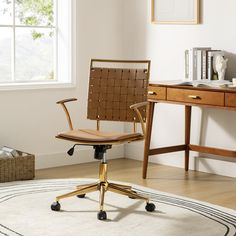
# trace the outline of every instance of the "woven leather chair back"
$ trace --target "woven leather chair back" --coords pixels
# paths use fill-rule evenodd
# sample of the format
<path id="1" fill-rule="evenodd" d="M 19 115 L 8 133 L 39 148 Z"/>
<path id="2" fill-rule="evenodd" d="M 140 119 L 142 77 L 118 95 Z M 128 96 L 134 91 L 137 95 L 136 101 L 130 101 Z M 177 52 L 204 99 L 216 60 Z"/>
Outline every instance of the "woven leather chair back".
<path id="1" fill-rule="evenodd" d="M 122 121 L 139 121 L 134 111 L 130 109 L 130 105 L 137 103 L 147 101 L 147 89 L 150 71 L 150 61 L 125 61 L 103 60 L 92 60 L 90 68 L 90 76 L 88 100 L 88 106 L 87 115 L 88 119 L 97 120 Z M 112 65 L 117 64 L 125 68 L 103 67 L 99 67 L 103 63 L 107 64 L 111 63 Z M 146 109 L 145 107 L 140 110 L 145 122 L 146 116 Z M 140 65 L 136 68 L 128 69 L 127 64 Z M 100 63 L 99 66 L 94 66 L 95 63 Z M 142 68 L 140 68 L 141 64 Z"/>

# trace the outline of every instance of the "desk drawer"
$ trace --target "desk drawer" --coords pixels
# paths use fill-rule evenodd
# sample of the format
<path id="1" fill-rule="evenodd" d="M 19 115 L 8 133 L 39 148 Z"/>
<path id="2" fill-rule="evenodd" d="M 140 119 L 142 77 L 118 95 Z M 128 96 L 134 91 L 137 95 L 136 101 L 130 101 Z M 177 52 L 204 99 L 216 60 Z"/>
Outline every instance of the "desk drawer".
<path id="1" fill-rule="evenodd" d="M 235 107 L 236 109 L 236 94 L 230 93 L 225 93 L 225 106 L 228 107 Z"/>
<path id="2" fill-rule="evenodd" d="M 225 93 L 221 92 L 203 91 L 187 89 L 168 88 L 167 91 L 167 100 L 171 101 L 182 102 L 197 104 L 207 105 L 220 106 L 224 106 L 224 94 Z"/>
<path id="3" fill-rule="evenodd" d="M 165 87 L 149 86 L 148 87 L 148 99 L 155 100 L 166 100 L 166 89 Z"/>

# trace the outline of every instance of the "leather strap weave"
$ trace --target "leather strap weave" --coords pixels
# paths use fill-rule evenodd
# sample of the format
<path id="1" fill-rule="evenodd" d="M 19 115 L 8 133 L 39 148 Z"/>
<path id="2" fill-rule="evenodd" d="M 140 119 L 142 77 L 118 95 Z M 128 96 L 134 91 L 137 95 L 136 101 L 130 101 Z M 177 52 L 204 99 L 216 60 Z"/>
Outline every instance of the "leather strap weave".
<path id="1" fill-rule="evenodd" d="M 88 106 L 87 115 L 88 119 L 97 120 L 122 121 L 132 121 L 136 120 L 138 123 L 138 119 L 134 111 L 130 109 L 130 105 L 137 103 L 142 102 L 147 100 L 147 92 L 148 80 L 149 74 L 148 69 L 130 69 L 114 68 L 110 68 L 90 67 L 90 81 L 89 85 Z M 146 111 L 145 107 L 140 111 L 145 121 L 146 117 Z"/>

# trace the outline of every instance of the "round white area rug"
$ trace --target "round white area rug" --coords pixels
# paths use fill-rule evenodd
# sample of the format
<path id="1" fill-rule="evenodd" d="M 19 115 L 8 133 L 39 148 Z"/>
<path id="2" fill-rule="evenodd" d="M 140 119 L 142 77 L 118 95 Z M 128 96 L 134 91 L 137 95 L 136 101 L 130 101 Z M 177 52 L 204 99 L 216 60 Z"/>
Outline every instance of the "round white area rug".
<path id="1" fill-rule="evenodd" d="M 75 185 L 91 183 L 95 181 L 89 179 L 62 179 L 60 180 L 44 180 L 8 183 L 0 184 L 0 235 L 17 236 L 106 236 L 178 236 L 222 236 L 227 235 L 232 236 L 236 236 L 236 212 L 232 210 L 189 199 L 142 187 L 142 186 L 133 185 L 135 191 L 148 195 L 156 206 L 156 212 L 146 212 L 145 207 L 145 202 L 128 198 L 108 191 L 105 196 L 105 209 L 107 213 L 107 221 L 101 221 L 97 220 L 97 214 L 99 207 L 98 201 L 99 197 L 98 192 L 88 194 L 82 199 L 75 197 L 61 200 L 61 212 L 51 211 L 50 206 L 56 196 L 66 193 L 75 189 Z"/>

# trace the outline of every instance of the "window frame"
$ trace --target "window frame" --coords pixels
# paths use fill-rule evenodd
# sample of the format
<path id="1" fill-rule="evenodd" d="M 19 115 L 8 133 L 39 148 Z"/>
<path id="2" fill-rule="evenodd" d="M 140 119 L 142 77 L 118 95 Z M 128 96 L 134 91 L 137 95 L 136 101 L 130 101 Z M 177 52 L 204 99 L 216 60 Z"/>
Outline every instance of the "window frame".
<path id="1" fill-rule="evenodd" d="M 0 90 L 11 90 L 32 89 L 36 89 L 59 88 L 72 88 L 76 86 L 76 78 L 75 80 L 76 74 L 76 0 L 67 0 L 69 9 L 68 16 L 69 29 L 68 30 L 69 34 L 68 49 L 68 62 L 66 66 L 69 66 L 68 73 L 68 79 L 63 81 L 58 79 L 58 29 L 58 0 L 54 0 L 55 5 L 54 6 L 54 11 L 56 10 L 54 17 L 55 21 L 54 26 L 35 26 L 21 25 L 15 24 L 15 0 L 11 0 L 13 1 L 12 9 L 13 25 L 0 25 L 0 27 L 6 27 L 11 28 L 12 32 L 12 62 L 11 67 L 12 71 L 12 78 L 15 79 L 10 82 L 4 82 L 0 83 Z M 37 28 L 44 29 L 42 28 L 50 29 L 54 29 L 56 35 L 55 35 L 53 47 L 55 48 L 54 59 L 55 80 L 51 81 L 50 80 L 40 81 L 17 81 L 13 76 L 15 72 L 15 41 L 16 43 L 15 32 L 16 28 Z"/>

